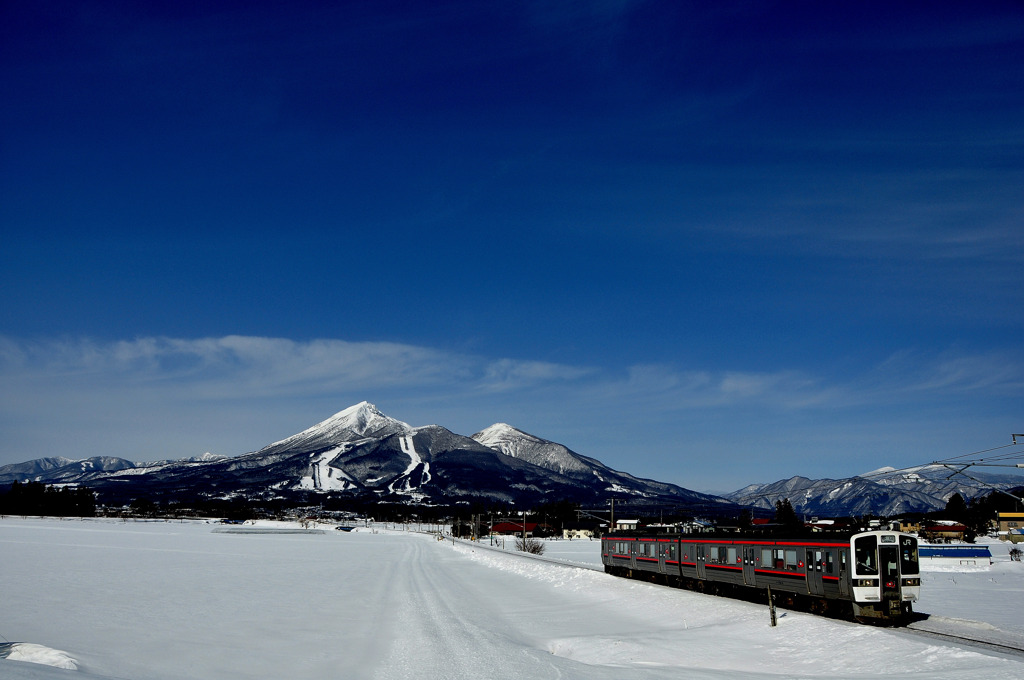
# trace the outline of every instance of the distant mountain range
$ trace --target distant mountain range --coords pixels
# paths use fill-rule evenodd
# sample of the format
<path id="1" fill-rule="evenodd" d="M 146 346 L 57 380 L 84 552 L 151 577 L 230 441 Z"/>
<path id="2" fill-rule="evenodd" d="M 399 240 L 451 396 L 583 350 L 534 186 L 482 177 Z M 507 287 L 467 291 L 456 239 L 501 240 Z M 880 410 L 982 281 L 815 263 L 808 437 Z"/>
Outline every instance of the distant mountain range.
<path id="1" fill-rule="evenodd" d="M 843 480 L 811 480 L 800 476 L 770 484 L 755 484 L 723 496 L 703 494 L 675 485 L 642 478 L 612 469 L 597 460 L 505 424 L 495 424 L 467 438 L 438 425 L 414 427 L 381 413 L 375 406 L 363 401 L 303 431 L 252 453 L 231 457 L 208 454 L 195 458 L 139 463 L 112 457 L 97 457 L 81 460 L 53 457 L 0 467 L 0 487 L 15 481 L 87 486 L 100 493 L 102 502 L 116 503 L 144 497 L 151 500 L 244 499 L 255 501 L 317 502 L 316 498 L 331 494 L 401 503 L 447 505 L 478 502 L 500 502 L 521 505 L 549 501 L 570 500 L 587 504 L 603 504 L 612 496 L 622 503 L 623 512 L 642 514 L 645 508 L 664 508 L 704 516 L 737 515 L 743 505 L 772 512 L 777 501 L 788 497 L 799 514 L 824 516 L 893 515 L 942 509 L 954 492 L 969 498 L 1022 484 L 1022 476 L 971 474 L 980 484 L 962 477 L 951 478 L 949 469 L 934 466 L 898 471 L 888 468 Z"/>
<path id="2" fill-rule="evenodd" d="M 996 489 L 1006 490 L 1024 485 L 1024 477 L 1012 474 L 996 475 L 971 472 L 969 477 L 954 474 L 951 469 L 938 465 L 927 465 L 903 470 L 883 468 L 854 477 L 839 480 L 825 479 L 813 480 L 798 476 L 768 484 L 754 484 L 723 496 L 738 504 L 766 510 L 774 510 L 776 501 L 788 498 L 796 511 L 806 516 L 816 515 L 823 517 L 858 516 L 868 514 L 894 517 L 903 514 L 929 512 L 944 509 L 948 500 L 958 492 L 965 500 L 987 495 Z"/>
<path id="3" fill-rule="evenodd" d="M 503 424 L 494 425 L 468 438 L 436 425 L 414 427 L 381 413 L 374 405 L 363 402 L 342 411 L 308 429 L 249 454 L 233 457 L 207 456 L 185 460 L 136 463 L 119 458 L 99 457 L 78 461 L 62 458 L 46 458 L 0 468 L 0 485 L 33 480 L 49 484 L 87 485 L 108 498 L 190 499 L 198 498 L 294 499 L 334 493 L 407 503 L 448 504 L 487 501 L 520 504 L 564 500 L 602 504 L 612 495 L 635 506 L 666 504 L 708 514 L 736 511 L 734 504 L 722 498 L 613 470 L 594 459 Z"/>

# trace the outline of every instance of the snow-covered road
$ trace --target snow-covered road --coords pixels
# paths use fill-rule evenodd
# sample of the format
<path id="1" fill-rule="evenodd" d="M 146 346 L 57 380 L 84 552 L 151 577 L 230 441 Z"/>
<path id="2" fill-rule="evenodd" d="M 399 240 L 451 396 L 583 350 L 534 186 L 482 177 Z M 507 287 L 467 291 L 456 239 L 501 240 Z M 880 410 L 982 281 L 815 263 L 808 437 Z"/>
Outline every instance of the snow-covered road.
<path id="1" fill-rule="evenodd" d="M 890 631 L 789 613 L 772 629 L 762 606 L 626 581 L 585 569 L 567 569 L 418 534 L 329 532 L 318 535 L 243 535 L 212 533 L 213 525 L 198 523 L 127 524 L 93 521 L 0 519 L 0 575 L 3 585 L 0 634 L 9 641 L 30 643 L 65 652 L 87 674 L 136 680 L 259 678 L 495 679 L 506 678 L 704 678 L 723 680 L 778 678 L 927 678 L 943 680 L 973 676 L 1024 679 L 1024 663 L 947 644 L 912 639 Z M 0 659 L 0 678 L 82 677 L 74 672 Z"/>

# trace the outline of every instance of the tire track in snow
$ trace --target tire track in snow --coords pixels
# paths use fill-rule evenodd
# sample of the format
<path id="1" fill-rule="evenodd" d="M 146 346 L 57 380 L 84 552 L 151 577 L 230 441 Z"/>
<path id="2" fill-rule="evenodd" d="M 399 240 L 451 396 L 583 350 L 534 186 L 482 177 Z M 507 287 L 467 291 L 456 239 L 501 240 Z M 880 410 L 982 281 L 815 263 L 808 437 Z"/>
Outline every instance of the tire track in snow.
<path id="1" fill-rule="evenodd" d="M 496 595 L 479 590 L 472 583 L 456 578 L 457 572 L 447 568 L 445 559 L 437 554 L 435 541 L 418 540 L 408 562 L 410 567 L 397 575 L 405 581 L 396 589 L 410 596 L 402 604 L 401 622 L 403 645 L 392 650 L 392 654 L 378 670 L 376 677 L 391 680 L 406 678 L 509 678 L 537 677 L 539 654 L 531 654 L 536 650 L 523 650 L 522 640 L 516 640 L 517 627 L 497 612 L 490 602 Z M 557 669 L 549 666 L 552 679 L 561 676 Z M 524 651 L 529 658 L 522 657 Z"/>

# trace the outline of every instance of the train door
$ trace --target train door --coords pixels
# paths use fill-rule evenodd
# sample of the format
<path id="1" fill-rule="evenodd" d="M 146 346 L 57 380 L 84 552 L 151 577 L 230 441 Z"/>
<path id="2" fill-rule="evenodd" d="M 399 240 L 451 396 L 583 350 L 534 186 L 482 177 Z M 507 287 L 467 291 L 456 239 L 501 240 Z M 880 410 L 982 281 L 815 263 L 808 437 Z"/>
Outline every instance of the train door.
<path id="1" fill-rule="evenodd" d="M 743 576 L 745 585 L 755 585 L 756 573 L 755 575 L 756 563 L 756 551 L 754 547 L 745 545 L 742 549 L 743 553 Z"/>
<path id="2" fill-rule="evenodd" d="M 705 567 L 706 559 L 706 549 L 705 545 L 701 544 L 696 546 L 696 563 L 697 579 L 706 579 L 706 571 Z"/>
<path id="3" fill-rule="evenodd" d="M 895 545 L 883 545 L 879 547 L 879 564 L 882 570 L 882 597 L 884 601 L 886 598 L 886 593 L 896 592 L 896 599 L 899 599 L 900 582 L 899 561 L 899 548 Z"/>
<path id="4" fill-rule="evenodd" d="M 838 579 L 840 595 L 846 597 L 850 596 L 850 575 L 848 562 L 849 558 L 849 549 L 843 548 L 838 551 Z"/>
<path id="5" fill-rule="evenodd" d="M 822 575 L 822 563 L 824 562 L 823 551 L 819 548 L 814 549 L 808 548 L 805 552 L 805 564 L 807 585 L 809 594 L 817 596 L 824 595 L 824 591 Z"/>

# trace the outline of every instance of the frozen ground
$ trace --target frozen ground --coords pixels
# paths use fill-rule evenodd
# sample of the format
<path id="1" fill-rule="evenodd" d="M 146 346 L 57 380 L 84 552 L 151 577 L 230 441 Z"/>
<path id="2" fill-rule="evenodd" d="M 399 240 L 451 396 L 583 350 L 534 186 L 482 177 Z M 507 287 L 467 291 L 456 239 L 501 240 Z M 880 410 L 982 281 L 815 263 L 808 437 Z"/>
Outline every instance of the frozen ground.
<path id="1" fill-rule="evenodd" d="M 905 631 L 874 628 L 788 612 L 773 629 L 763 606 L 641 584 L 582 569 L 569 569 L 417 534 L 381 531 L 329 532 L 314 535 L 214 533 L 206 523 L 146 523 L 0 518 L 0 644 L 14 644 L 29 658 L 78 668 L 69 670 L 8 659 L 0 661 L 0 679 L 111 678 L 134 680 L 260 678 L 501 679 L 705 678 L 719 680 L 779 678 L 930 678 L 994 677 L 1024 680 L 1024 660 L 915 637 Z M 940 617 L 968 619 L 1006 630 L 1023 631 L 1024 565 L 1007 560 L 1005 546 L 992 547 L 999 561 L 990 570 L 927 571 L 919 610 Z M 549 557 L 594 564 L 599 561 L 597 541 L 550 542 Z"/>

